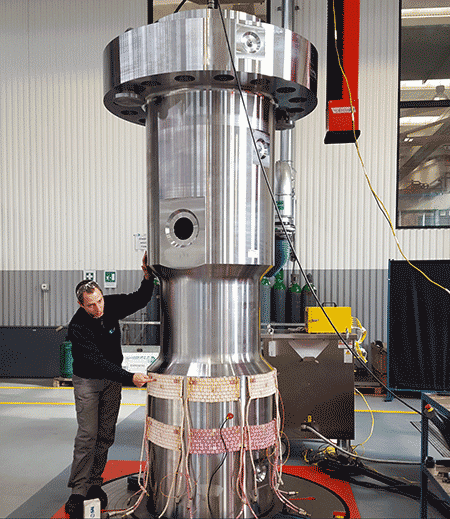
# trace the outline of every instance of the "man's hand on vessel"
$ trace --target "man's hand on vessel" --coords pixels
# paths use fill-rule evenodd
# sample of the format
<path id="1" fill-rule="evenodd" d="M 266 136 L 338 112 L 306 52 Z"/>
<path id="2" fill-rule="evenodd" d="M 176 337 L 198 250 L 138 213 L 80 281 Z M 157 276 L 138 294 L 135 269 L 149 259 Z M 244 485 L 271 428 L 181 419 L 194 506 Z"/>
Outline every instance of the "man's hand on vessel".
<path id="1" fill-rule="evenodd" d="M 147 261 L 147 252 L 145 252 L 143 258 L 141 267 L 144 273 L 144 276 L 146 280 L 147 280 L 151 279 L 152 275 L 152 273 L 148 266 Z"/>
<path id="2" fill-rule="evenodd" d="M 133 376 L 133 383 L 136 387 L 140 388 L 150 381 L 151 380 L 148 376 L 143 373 L 135 373 Z"/>

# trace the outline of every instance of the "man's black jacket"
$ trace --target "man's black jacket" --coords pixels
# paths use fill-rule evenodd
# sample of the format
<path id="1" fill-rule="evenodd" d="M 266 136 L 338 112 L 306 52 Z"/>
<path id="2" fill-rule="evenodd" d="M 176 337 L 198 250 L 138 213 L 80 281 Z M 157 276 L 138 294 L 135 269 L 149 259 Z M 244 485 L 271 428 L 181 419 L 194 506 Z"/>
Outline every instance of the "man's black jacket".
<path id="1" fill-rule="evenodd" d="M 154 283 L 152 277 L 149 281 L 144 278 L 139 289 L 135 293 L 104 296 L 104 315 L 100 318 L 93 318 L 81 306 L 77 311 L 69 324 L 68 337 L 72 344 L 73 368 L 74 375 L 84 378 L 93 379 L 106 379 L 119 382 L 125 385 L 132 385 L 133 374 L 121 368 L 123 359 L 119 321 L 129 315 L 146 306 L 152 295 Z"/>

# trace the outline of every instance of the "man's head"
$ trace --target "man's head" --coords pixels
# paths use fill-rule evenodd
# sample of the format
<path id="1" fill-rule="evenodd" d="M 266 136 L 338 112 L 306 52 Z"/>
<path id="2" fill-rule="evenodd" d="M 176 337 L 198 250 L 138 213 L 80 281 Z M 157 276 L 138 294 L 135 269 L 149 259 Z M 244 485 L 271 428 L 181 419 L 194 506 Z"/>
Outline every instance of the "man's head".
<path id="1" fill-rule="evenodd" d="M 102 291 L 98 284 L 94 281 L 84 280 L 78 284 L 75 291 L 79 305 L 93 318 L 100 318 L 104 312 L 104 300 Z"/>

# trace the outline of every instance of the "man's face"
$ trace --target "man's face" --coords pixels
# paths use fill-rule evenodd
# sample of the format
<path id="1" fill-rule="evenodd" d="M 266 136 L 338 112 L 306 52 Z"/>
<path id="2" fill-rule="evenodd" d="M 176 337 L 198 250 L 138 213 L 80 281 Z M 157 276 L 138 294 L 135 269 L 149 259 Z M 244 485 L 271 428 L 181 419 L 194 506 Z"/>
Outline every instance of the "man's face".
<path id="1" fill-rule="evenodd" d="M 90 293 L 86 292 L 83 295 L 84 299 L 84 303 L 79 303 L 91 317 L 95 318 L 99 318 L 103 315 L 104 311 L 104 299 L 102 294 L 99 289 L 95 288 L 93 292 Z"/>

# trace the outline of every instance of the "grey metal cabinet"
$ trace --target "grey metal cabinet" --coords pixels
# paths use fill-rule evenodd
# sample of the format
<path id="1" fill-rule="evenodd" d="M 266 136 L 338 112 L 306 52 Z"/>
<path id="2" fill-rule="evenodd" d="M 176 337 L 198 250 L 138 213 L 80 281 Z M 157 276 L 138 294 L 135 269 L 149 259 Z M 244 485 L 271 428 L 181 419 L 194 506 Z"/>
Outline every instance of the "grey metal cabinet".
<path id="1" fill-rule="evenodd" d="M 354 365 L 352 353 L 339 339 L 335 334 L 277 333 L 262 335 L 263 356 L 278 372 L 278 385 L 283 405 L 286 435 L 293 438 L 314 438 L 314 433 L 301 430 L 302 424 L 308 424 L 328 438 L 347 440 L 354 439 Z M 357 336 L 351 335 L 347 341 L 351 348 Z"/>

